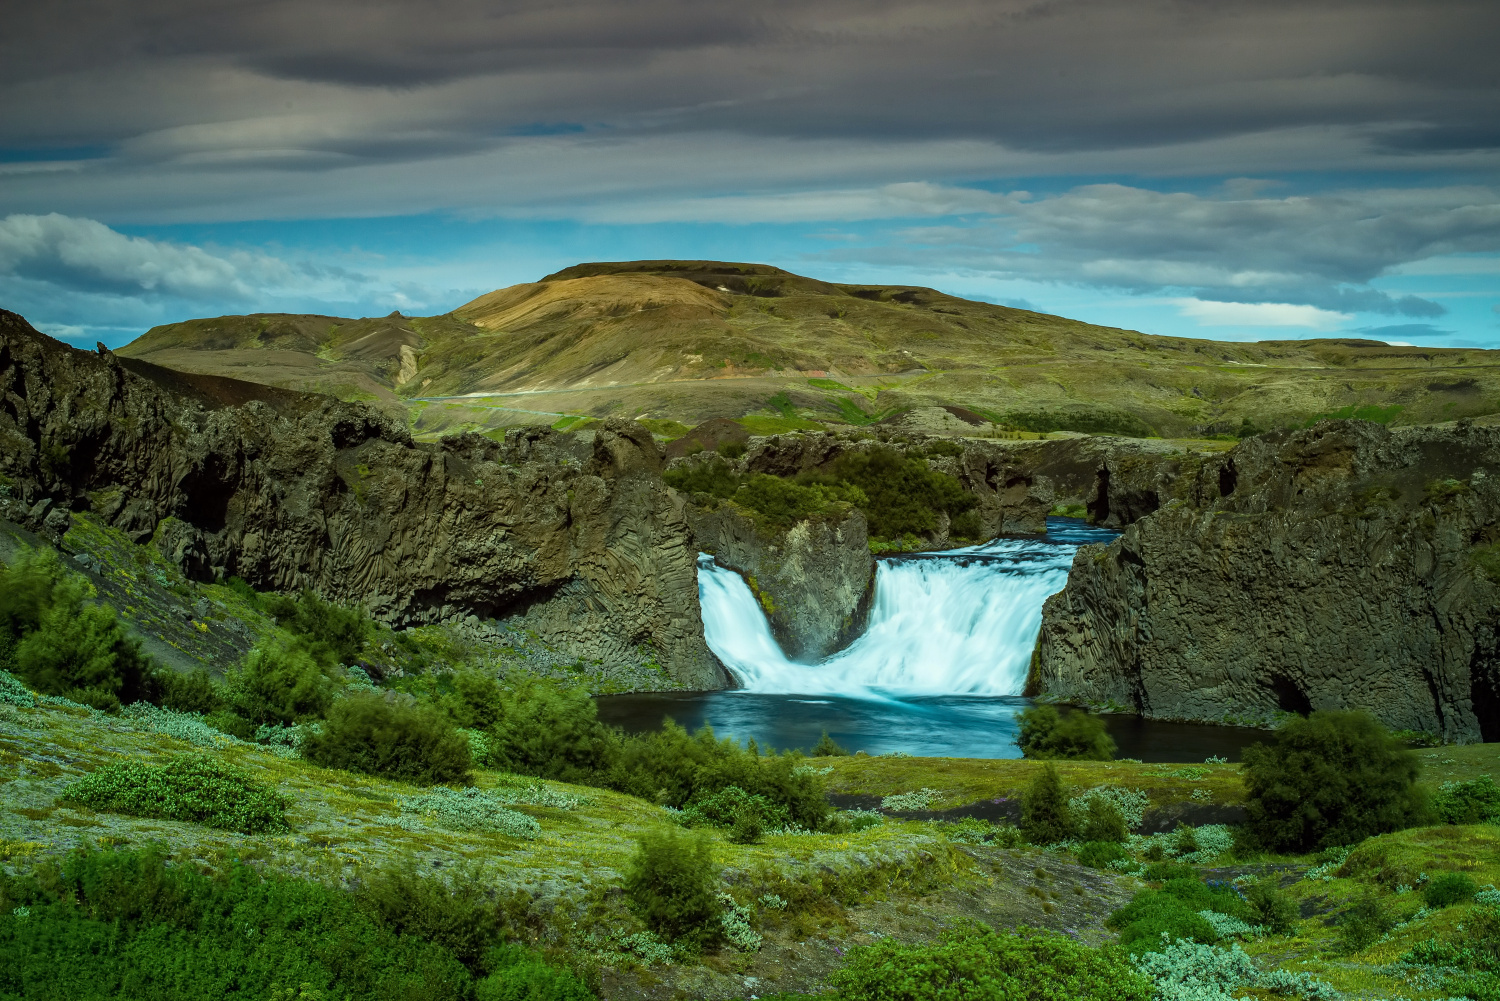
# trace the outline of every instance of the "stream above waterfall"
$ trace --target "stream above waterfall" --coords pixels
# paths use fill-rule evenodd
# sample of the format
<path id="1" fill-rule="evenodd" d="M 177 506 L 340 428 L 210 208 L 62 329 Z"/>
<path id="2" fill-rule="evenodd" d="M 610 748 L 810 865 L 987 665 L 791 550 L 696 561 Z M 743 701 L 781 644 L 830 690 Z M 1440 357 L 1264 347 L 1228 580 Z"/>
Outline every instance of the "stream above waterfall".
<path id="1" fill-rule="evenodd" d="M 693 730 L 707 722 L 719 733 L 777 748 L 810 748 L 825 730 L 850 751 L 960 757 L 1016 757 L 1014 714 L 1031 703 L 1021 695 L 1046 598 L 1063 588 L 1077 547 L 1111 540 L 1118 534 L 1075 519 L 1049 518 L 1046 537 L 1009 537 L 962 549 L 892 555 L 877 561 L 875 592 L 864 633 L 843 649 L 812 665 L 789 660 L 776 641 L 753 593 L 741 577 L 704 554 L 699 558 L 699 588 L 706 641 L 741 687 L 727 691 L 700 693 L 641 693 L 597 698 L 601 719 L 634 733 L 658 728 L 666 716 Z M 1167 723 L 1118 716 L 1105 718 L 1122 756 L 1149 761 L 1199 761 L 1212 754 L 1238 760 L 1240 749 L 1264 734 L 1239 728 Z"/>

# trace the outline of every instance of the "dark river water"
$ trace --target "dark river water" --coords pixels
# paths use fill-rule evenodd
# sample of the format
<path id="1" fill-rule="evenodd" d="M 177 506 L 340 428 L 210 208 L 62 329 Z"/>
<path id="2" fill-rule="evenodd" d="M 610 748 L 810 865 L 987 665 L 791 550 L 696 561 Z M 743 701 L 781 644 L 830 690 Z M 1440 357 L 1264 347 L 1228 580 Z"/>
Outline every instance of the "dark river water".
<path id="1" fill-rule="evenodd" d="M 763 747 L 810 749 L 825 730 L 846 749 L 877 755 L 899 751 L 918 756 L 1009 758 L 1021 756 L 1015 745 L 1015 713 L 1031 703 L 1026 698 L 1002 696 L 929 696 L 879 700 L 822 695 L 761 694 L 736 691 L 702 693 L 660 693 L 602 696 L 597 699 L 600 719 L 633 734 L 658 729 L 666 716 L 693 731 L 708 722 L 719 735 L 754 740 Z M 1266 730 L 1153 721 L 1131 716 L 1104 716 L 1107 725 L 1118 746 L 1117 755 L 1152 762 L 1200 762 L 1212 754 L 1238 761 L 1243 747 L 1269 736 Z"/>

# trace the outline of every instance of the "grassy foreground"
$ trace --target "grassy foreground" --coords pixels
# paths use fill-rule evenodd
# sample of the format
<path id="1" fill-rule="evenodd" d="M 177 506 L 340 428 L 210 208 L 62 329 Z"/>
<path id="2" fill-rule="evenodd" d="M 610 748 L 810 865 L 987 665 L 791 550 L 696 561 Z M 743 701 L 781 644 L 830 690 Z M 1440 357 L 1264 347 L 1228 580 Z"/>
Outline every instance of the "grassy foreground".
<path id="1" fill-rule="evenodd" d="M 214 871 L 239 860 L 263 870 L 354 888 L 377 872 L 413 863 L 431 879 L 477 884 L 506 901 L 507 935 L 575 968 L 605 997 L 765 997 L 775 992 L 817 997 L 853 947 L 877 942 L 920 943 L 971 917 L 999 927 L 1034 926 L 1102 944 L 1114 937 L 1104 920 L 1146 883 L 1123 871 L 1082 867 L 1068 847 L 1019 847 L 979 825 L 885 819 L 871 827 L 843 834 L 770 834 L 757 844 L 734 844 L 723 830 L 707 830 L 723 888 L 762 940 L 756 949 L 728 945 L 695 959 L 641 949 L 641 926 L 622 899 L 621 877 L 639 834 L 674 822 L 672 813 L 640 799 L 602 789 L 477 770 L 475 788 L 507 793 L 540 830 L 505 834 L 459 830 L 414 798 L 429 789 L 323 768 L 192 725 L 192 718 L 158 712 L 114 715 L 46 701 L 35 706 L 0 703 L 0 855 L 7 873 L 24 873 L 75 848 L 160 845 L 176 863 Z M 1223 880 L 1274 873 L 1301 909 L 1290 934 L 1243 936 L 1239 945 L 1260 966 L 1309 974 L 1349 997 L 1429 999 L 1450 996 L 1430 968 L 1397 962 L 1422 941 L 1456 937 L 1484 904 L 1426 909 L 1419 887 L 1442 872 L 1466 872 L 1480 887 L 1500 880 L 1500 826 L 1424 827 L 1370 839 L 1350 851 L 1300 857 L 1198 852 L 1191 860 L 1205 877 Z M 288 799 L 289 833 L 244 835 L 190 823 L 132 817 L 59 803 L 65 789 L 82 776 L 112 761 L 159 762 L 193 750 L 234 765 Z M 888 809 L 944 809 L 1021 794 L 1039 766 L 1036 762 L 891 757 L 810 758 L 833 793 L 893 798 Z M 1194 803 L 1237 804 L 1245 797 L 1236 764 L 1156 765 L 1115 762 L 1062 762 L 1057 768 L 1072 792 L 1109 785 L 1144 793 L 1152 807 Z M 1428 781 L 1467 779 L 1500 769 L 1500 744 L 1420 750 Z M 1342 929 L 1351 907 L 1375 898 L 1386 925 L 1374 940 L 1351 952 Z M 1140 860 L 1171 835 L 1133 838 L 1129 850 Z M 1272 996 L 1257 987 L 1236 996 Z"/>

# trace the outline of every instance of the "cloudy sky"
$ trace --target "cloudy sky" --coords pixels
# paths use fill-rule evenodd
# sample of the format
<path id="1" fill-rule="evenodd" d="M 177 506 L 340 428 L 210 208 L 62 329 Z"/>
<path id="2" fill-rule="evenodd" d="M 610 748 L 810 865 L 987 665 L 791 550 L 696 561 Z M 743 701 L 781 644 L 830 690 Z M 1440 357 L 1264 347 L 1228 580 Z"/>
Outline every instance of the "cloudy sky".
<path id="1" fill-rule="evenodd" d="M 754 4 L 684 0 L 131 0 L 52 0 L 6 6 L 0 17 L 0 304 L 75 342 L 121 344 L 153 324 L 209 314 L 296 310 L 351 315 L 443 312 L 480 293 L 582 261 L 677 257 L 766 262 L 829 280 L 913 284 L 1149 332 L 1247 340 L 1356 334 L 1405 343 L 1500 346 L 1500 5 L 1491 0 L 764 0 Z"/>

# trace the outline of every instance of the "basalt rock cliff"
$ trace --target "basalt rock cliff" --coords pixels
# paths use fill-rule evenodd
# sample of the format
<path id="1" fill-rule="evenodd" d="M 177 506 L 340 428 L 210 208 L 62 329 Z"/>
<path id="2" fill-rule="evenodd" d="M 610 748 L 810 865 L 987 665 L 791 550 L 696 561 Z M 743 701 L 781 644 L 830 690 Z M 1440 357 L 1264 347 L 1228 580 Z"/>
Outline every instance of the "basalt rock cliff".
<path id="1" fill-rule="evenodd" d="M 87 510 L 138 540 L 152 539 L 196 579 L 238 575 L 262 590 L 311 587 L 328 598 L 359 603 L 393 623 L 417 623 L 462 616 L 514 617 L 568 656 L 658 662 L 681 687 L 718 688 L 726 679 L 703 641 L 689 528 L 660 480 L 661 453 L 648 432 L 636 423 L 607 421 L 597 430 L 569 436 L 541 429 L 512 433 L 502 443 L 470 434 L 428 444 L 414 442 L 405 423 L 370 407 L 218 377 L 187 375 L 111 354 L 79 351 L 38 333 L 16 314 L 0 313 L 0 515 L 58 539 L 77 511 Z"/>
<path id="2" fill-rule="evenodd" d="M 1214 721 L 1331 708 L 1365 708 L 1392 727 L 1426 731 L 1454 740 L 1500 740 L 1500 428 L 1463 424 L 1392 429 L 1362 421 L 1325 421 L 1310 429 L 1248 438 L 1228 454 L 1208 459 L 1174 488 L 1177 495 L 1110 544 L 1079 549 L 1065 590 L 1047 601 L 1029 691 L 1099 704 L 1114 702 L 1153 717 Z"/>

